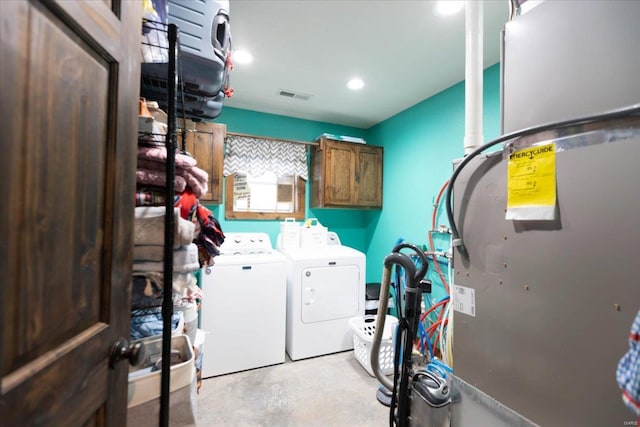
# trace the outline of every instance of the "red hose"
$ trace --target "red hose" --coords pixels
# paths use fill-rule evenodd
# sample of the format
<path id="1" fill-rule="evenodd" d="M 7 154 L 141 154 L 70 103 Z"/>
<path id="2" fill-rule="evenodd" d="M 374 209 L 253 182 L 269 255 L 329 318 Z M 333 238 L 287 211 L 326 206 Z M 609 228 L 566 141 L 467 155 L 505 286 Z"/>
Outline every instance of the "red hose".
<path id="1" fill-rule="evenodd" d="M 448 295 L 450 294 L 449 286 L 440 268 L 439 263 L 435 254 L 435 249 L 433 240 L 432 231 L 436 229 L 436 225 L 437 213 L 441 198 L 449 183 L 449 181 L 446 181 L 439 191 L 436 198 L 432 215 L 432 220 L 431 229 L 428 233 L 428 237 L 429 243 L 431 249 L 434 254 L 432 255 L 435 268 Z"/>
<path id="2" fill-rule="evenodd" d="M 436 309 L 440 306 L 443 306 L 442 309 L 443 310 L 444 310 L 444 304 L 445 306 L 448 301 L 449 303 L 449 299 L 447 299 L 439 302 L 428 309 L 423 313 L 422 314 L 420 320 L 423 321 L 425 321 L 424 320 L 428 314 Z"/>

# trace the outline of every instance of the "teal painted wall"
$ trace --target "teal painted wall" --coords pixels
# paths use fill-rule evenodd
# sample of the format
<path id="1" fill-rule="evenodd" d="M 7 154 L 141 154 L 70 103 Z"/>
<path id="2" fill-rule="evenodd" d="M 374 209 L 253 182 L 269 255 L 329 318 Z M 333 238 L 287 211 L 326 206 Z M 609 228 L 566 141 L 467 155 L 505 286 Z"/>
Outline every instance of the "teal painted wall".
<path id="1" fill-rule="evenodd" d="M 462 157 L 464 153 L 463 144 L 465 121 L 464 82 L 460 82 L 367 130 L 367 143 L 384 146 L 384 157 L 383 208 L 376 221 L 371 221 L 368 225 L 369 246 L 367 252 L 367 281 L 380 281 L 383 258 L 390 252 L 398 238 L 417 244 L 427 244 L 427 231 L 431 228 L 431 219 L 435 197 L 452 172 L 452 160 Z M 486 69 L 484 73 L 483 130 L 485 141 L 489 141 L 500 134 L 499 94 L 499 63 Z M 437 224 L 448 224 L 443 207 L 439 212 Z M 434 245 L 447 249 L 448 238 Z"/>
<path id="2" fill-rule="evenodd" d="M 227 131 L 261 136 L 302 141 L 313 141 L 323 133 L 328 133 L 361 137 L 366 137 L 366 130 L 357 128 L 295 118 L 240 109 L 225 107 L 215 122 L 227 124 Z M 317 218 L 321 224 L 338 233 L 343 244 L 353 247 L 364 252 L 367 248 L 367 230 L 364 213 L 358 210 L 314 209 L 310 209 L 309 197 L 310 191 L 307 183 L 306 218 Z M 222 205 L 207 205 L 219 221 L 224 232 L 268 232 L 274 246 L 280 229 L 280 222 L 267 220 L 225 220 L 224 215 L 224 204 Z"/>
<path id="3" fill-rule="evenodd" d="M 383 259 L 390 252 L 398 238 L 417 244 L 426 244 L 435 196 L 452 172 L 452 161 L 463 156 L 464 118 L 464 82 L 461 82 L 368 129 L 363 129 L 226 107 L 216 122 L 225 123 L 229 131 L 269 137 L 308 141 L 312 141 L 323 132 L 361 137 L 370 144 L 384 146 L 383 187 L 383 210 L 309 209 L 309 188 L 307 185 L 306 217 L 318 218 L 321 223 L 337 233 L 344 244 L 365 252 L 367 256 L 366 281 L 380 281 Z M 499 108 L 499 63 L 484 71 L 484 86 L 483 129 L 485 142 L 499 136 L 500 113 Z M 210 206 L 225 232 L 262 231 L 269 234 L 274 244 L 279 230 L 279 221 L 224 220 L 224 205 Z M 447 224 L 444 209 L 439 209 L 437 224 Z M 447 239 L 436 243 L 436 247 L 447 248 Z M 435 278 L 431 272 L 429 278 Z"/>

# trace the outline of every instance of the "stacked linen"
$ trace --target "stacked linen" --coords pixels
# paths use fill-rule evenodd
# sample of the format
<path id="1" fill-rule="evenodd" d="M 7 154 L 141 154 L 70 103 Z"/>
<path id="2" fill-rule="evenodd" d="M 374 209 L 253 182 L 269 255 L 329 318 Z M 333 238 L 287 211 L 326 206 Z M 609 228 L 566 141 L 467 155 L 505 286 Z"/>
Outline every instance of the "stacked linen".
<path id="1" fill-rule="evenodd" d="M 164 285 L 162 272 L 134 272 L 132 287 L 132 304 L 133 308 L 130 328 L 131 340 L 135 340 L 162 334 L 163 322 L 161 307 Z M 196 301 L 203 298 L 195 276 L 191 273 L 182 273 L 174 272 L 172 282 L 174 312 L 172 316 L 172 329 L 176 333 L 186 333 L 193 343 L 197 327 L 197 313 L 198 305 Z"/>
<path id="2" fill-rule="evenodd" d="M 138 136 L 138 162 L 136 174 L 137 186 L 137 194 L 136 198 L 137 206 L 148 205 L 162 205 L 165 192 L 167 148 L 166 150 L 167 114 L 159 108 L 156 102 L 140 99 L 140 115 L 144 123 L 150 122 L 152 126 L 144 125 L 139 129 L 145 129 Z M 188 188 L 192 190 L 198 198 L 205 194 L 208 190 L 208 174 L 203 170 L 196 167 L 197 161 L 187 153 L 176 150 L 175 155 L 175 177 L 174 186 L 177 193 L 183 192 Z"/>
<path id="3" fill-rule="evenodd" d="M 164 253 L 165 207 L 154 207 L 144 206 L 135 208 L 134 239 L 134 272 L 148 271 L 153 272 L 163 272 Z M 173 270 L 177 272 L 190 272 L 198 270 L 200 266 L 198 260 L 198 247 L 192 243 L 197 236 L 194 223 L 180 217 L 180 208 L 174 208 L 174 233 Z"/>
<path id="4" fill-rule="evenodd" d="M 164 246 L 165 216 L 165 207 L 156 207 L 144 206 L 135 208 L 134 235 L 134 244 L 137 246 L 158 246 L 162 248 Z M 191 244 L 195 237 L 195 224 L 180 217 L 180 208 L 174 208 L 174 249 Z"/>
<path id="5" fill-rule="evenodd" d="M 162 272 L 164 267 L 163 256 L 164 248 L 161 246 L 144 245 L 146 246 L 134 246 L 134 272 Z M 173 271 L 179 273 L 186 273 L 198 270 L 200 266 L 198 259 L 198 247 L 193 243 L 186 246 L 182 246 L 173 250 Z"/>
<path id="6" fill-rule="evenodd" d="M 219 223 L 211 211 L 199 203 L 198 199 L 208 191 L 208 174 L 203 170 L 196 167 L 197 161 L 186 153 L 175 151 L 175 193 L 173 197 L 174 206 L 180 208 L 180 217 L 196 225 L 197 234 L 193 240 L 198 249 L 198 258 L 200 267 L 212 265 L 214 257 L 219 254 L 219 247 L 225 239 Z M 143 133 L 139 135 L 138 142 L 137 186 L 135 199 L 137 207 L 146 206 L 165 206 L 166 200 L 166 168 L 167 150 L 165 145 L 167 113 L 158 108 L 157 103 L 141 99 L 141 114 L 147 118 L 153 118 L 152 133 Z M 158 228 L 158 232 L 162 233 L 164 228 Z"/>
<path id="7" fill-rule="evenodd" d="M 131 340 L 162 334 L 163 325 L 161 307 L 163 288 L 165 207 L 144 206 L 135 208 L 134 233 L 134 252 L 132 298 Z M 194 293 L 195 279 L 191 273 L 199 269 L 198 247 L 192 243 L 196 236 L 195 224 L 182 218 L 178 207 L 173 210 L 174 219 L 173 282 L 174 307 L 178 303 L 182 304 L 183 296 Z M 180 324 L 184 324 L 183 312 L 175 309 L 172 318 L 172 326 L 175 330 Z M 177 330 L 179 334 L 183 330 Z"/>
<path id="8" fill-rule="evenodd" d="M 136 176 L 138 184 L 145 186 L 164 186 L 166 183 L 166 164 L 167 152 L 166 147 L 158 146 L 149 146 L 139 145 L 138 150 L 138 162 Z M 176 192 L 183 192 L 187 187 L 191 189 L 198 199 L 208 191 L 208 176 L 207 172 L 197 167 L 197 161 L 189 155 L 176 152 L 175 157 L 175 188 Z"/>
<path id="9" fill-rule="evenodd" d="M 164 285 L 163 271 L 164 265 L 164 220 L 166 200 L 166 168 L 167 150 L 165 145 L 167 115 L 154 104 L 141 100 L 149 108 L 145 116 L 154 118 L 148 134 L 140 133 L 138 140 L 138 161 L 136 175 L 137 181 L 135 199 L 136 208 L 134 232 L 134 268 L 132 290 L 131 340 L 162 334 L 162 318 L 161 309 Z M 179 333 L 186 333 L 197 351 L 202 348 L 204 334 L 197 329 L 197 315 L 203 296 L 193 272 L 201 267 L 212 265 L 215 256 L 219 255 L 219 247 L 225 238 L 219 223 L 211 211 L 201 204 L 198 199 L 208 191 L 208 174 L 203 170 L 196 167 L 197 161 L 186 153 L 175 151 L 175 174 L 173 199 L 175 224 L 174 233 L 172 289 L 173 287 L 173 304 L 172 329 Z M 201 353 L 195 368 L 200 372 L 202 358 Z"/>

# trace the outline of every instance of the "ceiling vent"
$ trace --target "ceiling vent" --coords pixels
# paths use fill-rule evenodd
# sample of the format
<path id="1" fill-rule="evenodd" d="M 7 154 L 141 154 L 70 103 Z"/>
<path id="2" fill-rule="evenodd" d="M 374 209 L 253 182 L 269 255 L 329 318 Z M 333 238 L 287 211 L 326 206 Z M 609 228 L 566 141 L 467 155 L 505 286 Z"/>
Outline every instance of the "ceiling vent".
<path id="1" fill-rule="evenodd" d="M 278 90 L 277 95 L 288 98 L 301 100 L 304 101 L 310 100 L 309 99 L 313 96 L 311 95 L 299 93 L 289 90 Z"/>

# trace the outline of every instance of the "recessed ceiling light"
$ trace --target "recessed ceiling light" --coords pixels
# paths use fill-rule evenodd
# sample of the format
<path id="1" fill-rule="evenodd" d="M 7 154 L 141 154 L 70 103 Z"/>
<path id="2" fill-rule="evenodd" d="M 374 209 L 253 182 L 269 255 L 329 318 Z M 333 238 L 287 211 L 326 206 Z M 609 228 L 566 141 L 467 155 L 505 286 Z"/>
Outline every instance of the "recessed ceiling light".
<path id="1" fill-rule="evenodd" d="M 241 50 L 234 50 L 233 53 L 233 59 L 235 63 L 242 64 L 248 64 L 252 62 L 253 60 L 253 55 L 247 51 Z"/>
<path id="2" fill-rule="evenodd" d="M 439 15 L 443 16 L 447 16 L 452 15 L 462 10 L 464 7 L 465 2 L 462 0 L 440 0 L 436 2 L 435 8 L 435 12 Z"/>
<path id="3" fill-rule="evenodd" d="M 347 82 L 347 87 L 352 90 L 358 90 L 364 87 L 364 83 L 361 79 L 356 77 L 351 79 Z"/>

